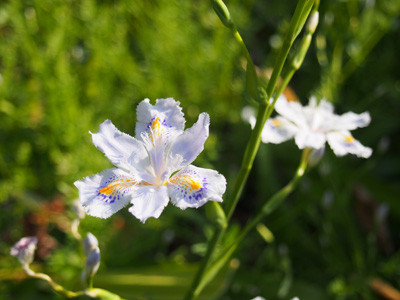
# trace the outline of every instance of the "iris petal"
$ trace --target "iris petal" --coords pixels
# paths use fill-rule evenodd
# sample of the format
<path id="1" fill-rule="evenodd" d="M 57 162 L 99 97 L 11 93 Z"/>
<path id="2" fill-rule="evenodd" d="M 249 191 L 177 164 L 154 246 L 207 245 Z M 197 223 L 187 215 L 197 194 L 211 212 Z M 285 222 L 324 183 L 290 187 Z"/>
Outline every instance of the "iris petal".
<path id="1" fill-rule="evenodd" d="M 345 155 L 349 153 L 357 155 L 359 157 L 367 158 L 371 156 L 372 152 L 372 149 L 364 146 L 358 141 L 353 138 L 349 131 L 336 131 L 328 134 L 327 139 L 330 146 L 334 152 L 337 156 L 341 156 Z"/>
<path id="2" fill-rule="evenodd" d="M 157 188 L 152 186 L 141 186 L 138 190 L 131 202 L 134 205 L 128 209 L 130 212 L 143 223 L 150 217 L 158 218 L 164 209 L 167 205 L 169 201 L 167 187 L 163 186 Z"/>
<path id="3" fill-rule="evenodd" d="M 226 181 L 224 176 L 213 170 L 196 167 L 191 164 L 176 174 L 169 180 L 168 189 L 172 203 L 182 209 L 185 209 L 189 207 L 193 208 L 197 208 L 203 205 L 208 201 L 215 201 L 222 202 L 222 196 L 226 189 Z"/>
<path id="4" fill-rule="evenodd" d="M 176 101 L 172 98 L 168 98 L 166 99 L 157 99 L 155 105 L 150 104 L 150 100 L 146 99 L 140 102 L 137 109 L 136 137 L 139 139 L 143 138 L 143 134 L 148 135 L 153 141 L 160 137 L 170 140 L 171 139 L 183 131 L 185 122 L 184 115 L 178 101 Z M 151 129 L 153 129 L 153 133 L 151 133 Z"/>
<path id="5" fill-rule="evenodd" d="M 362 114 L 357 114 L 352 112 L 348 112 L 340 116 L 334 116 L 336 117 L 331 127 L 331 130 L 339 131 L 342 130 L 354 130 L 354 129 L 368 126 L 371 120 L 371 118 L 368 112 L 360 113 Z"/>
<path id="6" fill-rule="evenodd" d="M 272 119 L 268 119 L 264 126 L 261 138 L 264 143 L 281 143 L 294 137 L 294 135 L 298 132 L 298 128 L 293 123 L 282 117 L 277 117 Z"/>
<path id="7" fill-rule="evenodd" d="M 102 218 L 107 218 L 121 209 L 129 203 L 137 188 L 138 178 L 135 177 L 119 169 L 113 168 L 111 169 L 107 169 L 102 172 L 75 182 L 74 184 L 79 190 L 80 201 L 86 213 L 89 215 Z"/>
<path id="8" fill-rule="evenodd" d="M 146 164 L 147 154 L 143 144 L 134 138 L 120 131 L 114 126 L 110 120 L 106 120 L 101 124 L 97 133 L 92 133 L 92 140 L 97 149 L 103 152 L 113 165 L 124 170 L 129 171 L 135 170 L 143 168 L 143 164 Z"/>
<path id="9" fill-rule="evenodd" d="M 208 113 L 203 113 L 199 115 L 198 120 L 192 127 L 188 129 L 182 134 L 176 138 L 171 147 L 170 154 L 173 157 L 177 155 L 182 158 L 179 165 L 169 166 L 174 171 L 181 169 L 183 167 L 188 165 L 194 161 L 199 154 L 203 151 L 205 142 L 208 137 L 209 133 L 209 129 L 210 119 Z"/>

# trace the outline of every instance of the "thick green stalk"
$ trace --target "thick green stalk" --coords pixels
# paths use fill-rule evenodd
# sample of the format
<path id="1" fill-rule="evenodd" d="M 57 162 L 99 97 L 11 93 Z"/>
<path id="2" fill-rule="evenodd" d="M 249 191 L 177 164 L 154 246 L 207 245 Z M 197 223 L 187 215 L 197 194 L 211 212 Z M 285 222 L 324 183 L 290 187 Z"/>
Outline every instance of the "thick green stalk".
<path id="1" fill-rule="evenodd" d="M 311 151 L 309 148 L 303 150 L 301 161 L 299 165 L 292 180 L 284 187 L 272 196 L 264 205 L 255 218 L 250 221 L 245 227 L 239 236 L 234 243 L 239 244 L 248 233 L 250 231 L 266 216 L 273 212 L 283 201 L 294 189 L 297 185 L 299 181 L 303 176 L 306 170 L 307 164 Z"/>
<path id="2" fill-rule="evenodd" d="M 311 10 L 314 0 L 300 0 L 297 5 L 295 12 L 292 18 L 290 28 L 287 34 L 281 50 L 275 64 L 273 72 L 267 86 L 267 91 L 263 102 L 261 102 L 258 109 L 257 120 L 244 154 L 241 167 L 230 198 L 226 201 L 225 212 L 228 223 L 234 211 L 250 172 L 257 152 L 260 144 L 262 130 L 265 123 L 272 112 L 273 106 L 268 106 L 268 101 L 272 96 L 284 64 L 295 39 L 303 26 Z M 184 300 L 189 300 L 193 299 L 199 295 L 205 285 L 201 282 L 212 280 L 209 278 L 203 278 L 216 248 L 226 228 L 218 227 L 215 231 L 212 238 L 209 243 L 207 252 L 199 269 L 194 279 L 191 287 Z M 254 65 L 246 47 L 239 33 L 233 25 L 231 28 L 234 34 L 235 38 L 240 44 L 246 56 L 249 66 L 254 69 Z"/>
<path id="3" fill-rule="evenodd" d="M 273 72 L 267 86 L 266 92 L 269 97 L 265 100 L 268 102 L 270 98 L 273 94 L 276 84 L 285 62 L 288 54 L 292 46 L 294 41 L 303 27 L 306 20 L 314 3 L 314 0 L 304 0 L 299 2 L 291 21 L 289 31 L 285 38 L 280 52 L 274 66 Z M 273 104 L 272 107 L 273 110 Z"/>
<path id="4" fill-rule="evenodd" d="M 306 54 L 307 53 L 314 33 L 318 24 L 319 18 L 319 14 L 315 6 L 313 11 L 306 27 L 305 33 L 300 43 L 297 51 L 293 57 L 290 61 L 288 70 L 283 78 L 282 82 L 275 94 L 274 99 L 278 99 L 281 94 L 288 84 L 296 71 L 300 68 L 302 64 Z"/>
<path id="5" fill-rule="evenodd" d="M 252 167 L 254 159 L 259 147 L 262 130 L 266 120 L 269 118 L 273 110 L 273 105 L 268 106 L 268 101 L 272 96 L 276 86 L 279 77 L 288 54 L 298 33 L 299 29 L 301 29 L 309 13 L 314 2 L 314 0 L 301 0 L 298 4 L 291 22 L 290 29 L 286 36 L 281 50 L 276 61 L 271 78 L 268 83 L 266 91 L 266 98 L 259 106 L 256 124 L 254 128 L 246 149 L 242 162 L 242 166 L 235 184 L 232 195 L 228 200 L 225 207 L 225 211 L 228 222 L 232 215 L 239 199 L 245 183 Z"/>
<path id="6" fill-rule="evenodd" d="M 307 163 L 312 150 L 307 148 L 303 150 L 301 161 L 299 165 L 292 180 L 284 187 L 272 196 L 264 205 L 255 218 L 250 221 L 245 227 L 240 234 L 231 245 L 220 251 L 221 255 L 213 261 L 212 266 L 206 273 L 205 278 L 208 278 L 218 273 L 218 272 L 228 261 L 239 246 L 248 233 L 260 223 L 265 217 L 274 211 L 295 188 L 300 180 L 303 176 L 307 167 Z"/>

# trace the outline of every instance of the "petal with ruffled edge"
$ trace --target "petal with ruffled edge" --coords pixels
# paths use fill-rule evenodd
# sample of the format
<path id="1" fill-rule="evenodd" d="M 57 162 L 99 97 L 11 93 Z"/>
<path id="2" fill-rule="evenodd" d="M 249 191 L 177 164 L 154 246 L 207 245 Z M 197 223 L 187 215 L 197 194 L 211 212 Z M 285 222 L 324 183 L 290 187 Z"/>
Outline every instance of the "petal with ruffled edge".
<path id="1" fill-rule="evenodd" d="M 119 169 L 113 168 L 111 169 L 107 169 L 102 172 L 75 182 L 74 185 L 78 188 L 80 201 L 86 213 L 89 215 L 102 218 L 107 218 L 121 209 L 129 203 L 137 188 L 138 180 L 136 177 Z"/>
<path id="2" fill-rule="evenodd" d="M 168 98 L 164 99 L 157 99 L 155 105 L 150 104 L 150 99 L 145 99 L 139 103 L 137 109 L 136 138 L 141 140 L 143 137 L 143 133 L 147 134 L 153 143 L 159 138 L 168 139 L 175 136 L 183 131 L 185 122 L 184 115 L 182 112 L 182 108 L 179 106 L 180 102 L 176 101 L 172 98 Z"/>
<path id="3" fill-rule="evenodd" d="M 317 108 L 317 107 L 321 110 L 327 113 L 333 114 L 334 110 L 334 108 L 331 102 L 326 101 L 328 100 L 322 99 L 320 100 L 319 105 L 317 99 L 315 96 L 311 96 L 313 97 L 310 97 L 309 104 L 308 106 L 312 108 Z"/>
<path id="4" fill-rule="evenodd" d="M 308 125 L 304 111 L 304 107 L 299 102 L 295 101 L 287 101 L 286 98 L 281 96 L 282 97 L 279 97 L 275 105 L 275 110 L 282 116 L 288 120 L 291 121 L 299 127 L 303 128 L 307 128 L 309 126 Z"/>
<path id="5" fill-rule="evenodd" d="M 295 136 L 295 142 L 300 149 L 309 148 L 315 149 L 319 149 L 324 146 L 325 142 L 326 142 L 326 138 L 324 134 L 320 133 L 311 132 L 306 130 L 299 130 Z"/>
<path id="6" fill-rule="evenodd" d="M 273 143 L 278 144 L 293 138 L 298 131 L 298 127 L 293 124 L 293 123 L 282 117 L 275 117 L 277 118 L 268 119 L 264 126 L 261 137 L 262 142 L 267 143 Z"/>
<path id="7" fill-rule="evenodd" d="M 148 162 L 146 149 L 144 148 L 143 144 L 134 138 L 120 131 L 114 126 L 110 120 L 106 120 L 101 124 L 97 133 L 91 133 L 93 142 L 96 147 L 105 154 L 112 164 L 127 171 L 137 170 L 143 169 L 143 166 Z"/>
<path id="8" fill-rule="evenodd" d="M 348 153 L 354 154 L 359 157 L 367 158 L 371 156 L 372 152 L 372 149 L 364 146 L 351 135 L 349 131 L 337 131 L 327 134 L 327 139 L 330 146 L 334 152 L 338 156 L 342 156 Z"/>
<path id="9" fill-rule="evenodd" d="M 136 137 L 143 142 L 147 150 L 154 173 L 155 178 L 160 178 L 168 176 L 167 168 L 168 150 L 173 140 L 183 132 L 185 120 L 184 119 L 179 102 L 171 98 L 165 99 L 157 99 L 156 104 L 152 105 L 148 99 L 143 100 L 137 107 L 137 113 L 138 121 L 136 125 Z"/>
<path id="10" fill-rule="evenodd" d="M 210 119 L 208 113 L 200 113 L 198 120 L 192 127 L 188 129 L 182 134 L 176 138 L 171 147 L 170 154 L 172 158 L 176 156 L 182 157 L 178 161 L 179 161 L 179 165 L 172 165 L 170 164 L 169 168 L 172 172 L 180 169 L 188 165 L 194 161 L 198 155 L 202 152 L 204 148 L 204 144 L 209 135 L 209 129 Z M 172 164 L 174 164 L 177 160 L 172 160 Z"/>
<path id="11" fill-rule="evenodd" d="M 166 186 L 155 187 L 151 186 L 141 186 L 138 190 L 131 202 L 134 205 L 128 209 L 130 212 L 143 223 L 150 217 L 158 218 L 162 212 L 169 202 L 168 191 Z"/>
<path id="12" fill-rule="evenodd" d="M 222 196 L 226 189 L 226 181 L 224 176 L 213 170 L 196 167 L 191 164 L 170 178 L 168 186 L 169 195 L 170 195 L 172 203 L 182 209 L 185 209 L 189 207 L 193 208 L 197 208 L 203 205 L 209 200 L 221 202 L 223 201 Z"/>
<path id="13" fill-rule="evenodd" d="M 368 112 L 360 113 L 362 114 L 358 114 L 351 112 L 349 112 L 339 116 L 335 116 L 334 121 L 331 126 L 330 130 L 334 131 L 349 130 L 354 130 L 354 129 L 368 126 L 371 120 L 370 114 Z"/>

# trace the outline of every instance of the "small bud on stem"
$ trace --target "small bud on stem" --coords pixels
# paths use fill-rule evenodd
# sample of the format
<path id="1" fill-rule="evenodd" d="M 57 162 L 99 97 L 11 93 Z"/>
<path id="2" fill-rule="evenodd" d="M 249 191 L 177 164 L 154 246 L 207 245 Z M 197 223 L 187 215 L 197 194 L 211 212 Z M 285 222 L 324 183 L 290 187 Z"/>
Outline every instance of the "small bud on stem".
<path id="1" fill-rule="evenodd" d="M 228 9 L 222 0 L 211 0 L 213 8 L 223 24 L 227 27 L 231 29 L 234 27 L 233 21 L 232 20 Z"/>
<path id="2" fill-rule="evenodd" d="M 11 248 L 10 253 L 13 256 L 17 257 L 23 266 L 27 266 L 32 263 L 38 240 L 35 236 L 30 236 L 32 237 L 24 237 L 22 238 Z"/>

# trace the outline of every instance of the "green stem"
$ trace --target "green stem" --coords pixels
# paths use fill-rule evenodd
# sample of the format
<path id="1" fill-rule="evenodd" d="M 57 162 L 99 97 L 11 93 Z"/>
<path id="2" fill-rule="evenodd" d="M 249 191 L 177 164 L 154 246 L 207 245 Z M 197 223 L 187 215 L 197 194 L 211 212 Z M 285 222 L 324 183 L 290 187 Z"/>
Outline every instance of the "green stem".
<path id="1" fill-rule="evenodd" d="M 307 53 L 314 33 L 315 32 L 319 17 L 318 11 L 317 11 L 319 3 L 316 2 L 314 7 L 310 15 L 311 15 L 309 22 L 306 27 L 306 30 L 304 35 L 295 54 L 290 61 L 288 70 L 283 78 L 282 82 L 275 94 L 274 98 L 277 100 L 292 78 L 295 72 L 300 68 Z"/>
<path id="2" fill-rule="evenodd" d="M 251 57 L 247 48 L 240 34 L 235 26 L 233 26 L 232 30 L 234 37 L 241 47 L 244 54 L 245 54 L 247 61 L 247 62 L 254 71 L 255 73 L 255 67 Z"/>
<path id="3" fill-rule="evenodd" d="M 276 84 L 293 43 L 304 24 L 311 10 L 314 0 L 300 0 L 297 5 L 295 12 L 292 18 L 290 28 L 287 34 L 281 50 L 276 61 L 273 72 L 267 86 L 267 92 L 264 101 L 260 103 L 257 116 L 257 120 L 244 154 L 241 167 L 230 198 L 228 198 L 225 208 L 225 212 L 228 223 L 232 216 L 242 192 L 253 164 L 257 152 L 260 144 L 262 130 L 266 121 L 272 113 L 275 102 L 268 107 L 268 101 L 273 94 Z M 193 299 L 198 296 L 204 287 L 201 283 L 208 266 L 216 248 L 226 228 L 219 227 L 215 231 L 212 238 L 209 243 L 207 252 L 199 269 L 195 277 L 188 293 L 184 299 L 189 300 Z M 254 68 L 251 58 L 245 45 L 238 31 L 233 27 L 233 31 L 235 38 L 240 44 L 246 56 L 248 62 Z"/>
<path id="4" fill-rule="evenodd" d="M 233 254 L 237 249 L 240 244 L 251 230 L 255 228 L 265 217 L 273 212 L 294 189 L 297 185 L 300 180 L 303 176 L 306 170 L 309 157 L 311 153 L 311 149 L 307 148 L 303 150 L 301 161 L 299 165 L 292 180 L 284 187 L 272 196 L 264 205 L 255 218 L 250 221 L 245 227 L 240 234 L 235 240 L 232 244 L 220 251 L 221 254 L 213 261 L 213 267 L 207 272 L 205 277 L 207 278 L 209 274 L 216 274 L 228 261 Z"/>
<path id="5" fill-rule="evenodd" d="M 197 288 L 201 286 L 200 284 L 205 273 L 207 269 L 209 263 L 216 247 L 224 232 L 224 228 L 220 227 L 218 227 L 214 232 L 212 237 L 208 244 L 207 252 L 202 261 L 202 263 L 196 274 L 189 291 L 186 295 L 184 299 L 189 300 L 193 299 L 198 296 L 198 294 L 202 291 Z"/>
<path id="6" fill-rule="evenodd" d="M 285 62 L 289 52 L 292 46 L 295 39 L 299 33 L 303 26 L 307 18 L 314 3 L 314 0 L 303 0 L 299 1 L 292 19 L 289 30 L 285 38 L 280 52 L 274 66 L 273 72 L 267 86 L 266 92 L 268 96 L 266 100 L 267 104 L 270 98 L 273 94 L 276 84 Z M 272 106 L 272 110 L 276 100 L 276 98 Z"/>
<path id="7" fill-rule="evenodd" d="M 307 165 L 308 159 L 310 155 L 311 151 L 309 148 L 303 150 L 301 161 L 299 165 L 294 176 L 290 182 L 284 187 L 276 193 L 269 199 L 256 216 L 256 217 L 249 222 L 245 227 L 239 236 L 235 241 L 234 244 L 240 244 L 241 242 L 252 229 L 266 216 L 273 212 L 283 201 L 294 189 L 297 185 L 299 181 L 303 176 L 305 172 Z"/>
<path id="8" fill-rule="evenodd" d="M 88 289 L 93 289 L 93 276 L 89 275 L 88 276 L 87 281 L 87 285 Z"/>
<path id="9" fill-rule="evenodd" d="M 30 276 L 34 278 L 36 278 L 44 280 L 48 283 L 55 292 L 65 297 L 70 298 L 77 297 L 84 294 L 85 293 L 81 291 L 79 292 L 75 292 L 67 290 L 63 287 L 52 280 L 51 277 L 46 274 L 42 273 L 37 273 L 30 269 L 28 265 L 24 265 L 26 266 L 23 266 L 24 271 Z"/>
<path id="10" fill-rule="evenodd" d="M 258 150 L 260 142 L 262 130 L 266 121 L 272 113 L 276 99 L 274 101 L 273 105 L 268 106 L 268 101 L 272 96 L 283 67 L 296 36 L 298 35 L 299 26 L 302 28 L 314 2 L 314 0 L 301 0 L 298 4 L 291 22 L 290 30 L 286 36 L 281 50 L 276 61 L 272 74 L 267 86 L 266 93 L 267 96 L 264 102 L 259 105 L 256 125 L 253 130 L 244 155 L 240 172 L 236 181 L 232 195 L 228 200 L 225 207 L 225 211 L 228 221 L 229 221 L 237 204 L 244 186 L 253 164 L 255 156 Z M 247 50 L 247 49 L 245 45 L 241 47 Z M 241 38 L 236 40 L 243 42 Z M 237 30 L 236 33 L 240 36 Z"/>

